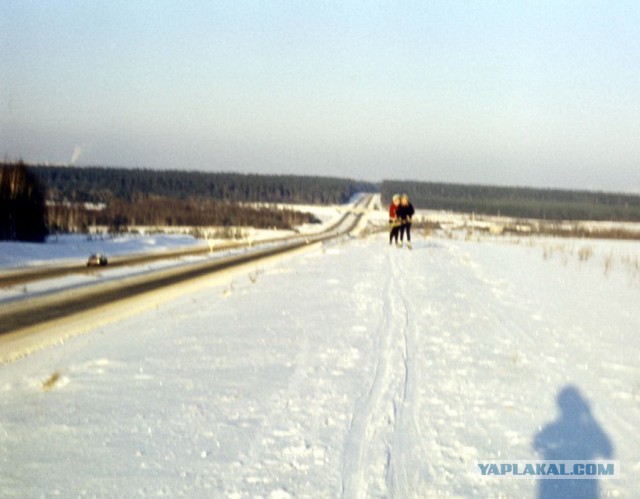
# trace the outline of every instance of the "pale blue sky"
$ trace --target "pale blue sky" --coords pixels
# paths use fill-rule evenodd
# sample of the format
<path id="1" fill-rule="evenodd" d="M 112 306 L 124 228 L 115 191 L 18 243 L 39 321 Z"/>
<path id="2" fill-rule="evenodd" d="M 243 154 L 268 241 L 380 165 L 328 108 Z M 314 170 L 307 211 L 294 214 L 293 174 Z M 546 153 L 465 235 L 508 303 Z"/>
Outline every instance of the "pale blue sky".
<path id="1" fill-rule="evenodd" d="M 636 1 L 334 1 L 109 1 L 4 0 L 0 1 L 0 155 L 14 159 L 97 165 L 347 176 L 371 180 L 400 179 L 640 191 L 640 3 Z"/>

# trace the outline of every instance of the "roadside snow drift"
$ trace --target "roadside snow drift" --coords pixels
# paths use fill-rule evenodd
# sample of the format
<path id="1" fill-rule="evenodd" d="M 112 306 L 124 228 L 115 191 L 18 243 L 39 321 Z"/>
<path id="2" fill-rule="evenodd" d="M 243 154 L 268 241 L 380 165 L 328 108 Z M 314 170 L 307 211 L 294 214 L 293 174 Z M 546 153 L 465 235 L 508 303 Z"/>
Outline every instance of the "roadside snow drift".
<path id="1" fill-rule="evenodd" d="M 583 251 L 584 243 L 505 240 L 416 239 L 412 252 L 389 247 L 384 235 L 361 240 L 345 240 L 276 264 L 265 265 L 231 281 L 205 288 L 0 368 L 0 490 L 10 497 L 38 497 L 44 495 L 116 497 L 152 496 L 229 497 L 551 497 L 543 481 L 482 478 L 475 460 L 550 459 L 550 447 L 574 459 L 619 459 L 622 479 L 590 482 L 588 492 L 605 497 L 631 497 L 640 489 L 640 338 L 640 281 L 636 271 L 639 245 L 608 242 Z M 557 493 L 566 496 L 580 484 L 556 480 Z M 562 393 L 571 393 L 573 404 L 563 404 Z"/>

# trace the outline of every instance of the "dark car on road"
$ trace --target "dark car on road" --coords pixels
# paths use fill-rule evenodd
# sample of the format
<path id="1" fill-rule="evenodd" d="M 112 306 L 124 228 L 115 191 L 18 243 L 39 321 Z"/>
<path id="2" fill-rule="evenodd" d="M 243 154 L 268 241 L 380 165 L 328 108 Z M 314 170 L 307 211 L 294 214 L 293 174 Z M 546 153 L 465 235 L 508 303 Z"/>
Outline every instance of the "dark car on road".
<path id="1" fill-rule="evenodd" d="M 89 267 L 94 266 L 105 266 L 109 263 L 107 258 L 104 254 L 100 253 L 94 253 L 96 254 L 91 254 L 87 262 L 87 266 Z"/>

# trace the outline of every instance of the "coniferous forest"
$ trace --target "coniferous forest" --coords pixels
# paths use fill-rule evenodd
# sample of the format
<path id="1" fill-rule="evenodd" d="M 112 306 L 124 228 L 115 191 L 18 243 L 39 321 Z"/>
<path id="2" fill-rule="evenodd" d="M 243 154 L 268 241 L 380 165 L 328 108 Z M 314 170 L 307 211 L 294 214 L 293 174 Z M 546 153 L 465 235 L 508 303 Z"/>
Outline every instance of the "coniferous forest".
<path id="1" fill-rule="evenodd" d="M 328 205 L 344 203 L 357 192 L 378 192 L 377 184 L 340 178 L 286 175 L 264 175 L 229 173 L 212 173 L 197 171 L 160 170 L 87 167 L 31 166 L 33 171 L 47 189 L 47 198 L 54 201 L 107 202 L 115 198 L 131 202 L 142 195 L 157 196 L 182 199 L 191 198 L 201 198 L 229 202 L 260 202 Z"/>
<path id="2" fill-rule="evenodd" d="M 583 191 L 487 186 L 405 181 L 384 181 L 381 185 L 382 199 L 389 203 L 394 193 L 408 193 L 415 208 L 452 211 L 485 215 L 552 220 L 577 221 L 581 220 L 602 221 L 640 221 L 640 195 Z"/>

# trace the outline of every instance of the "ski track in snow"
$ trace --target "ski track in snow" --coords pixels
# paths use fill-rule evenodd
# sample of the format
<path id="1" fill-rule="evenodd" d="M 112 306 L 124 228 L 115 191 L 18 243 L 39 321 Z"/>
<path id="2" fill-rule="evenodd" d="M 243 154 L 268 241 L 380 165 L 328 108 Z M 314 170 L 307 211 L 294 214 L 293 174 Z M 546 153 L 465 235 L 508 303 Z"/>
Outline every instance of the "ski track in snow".
<path id="1" fill-rule="evenodd" d="M 593 417 L 611 441 L 614 459 L 621 460 L 622 479 L 599 483 L 602 497 L 631 497 L 640 489 L 637 428 L 640 423 L 639 310 L 640 287 L 621 272 L 604 276 L 598 259 L 574 265 L 543 259 L 541 249 L 492 241 L 480 243 L 441 239 L 417 240 L 411 252 L 388 247 L 383 236 L 328 244 L 323 249 L 259 268 L 222 285 L 218 284 L 5 366 L 0 366 L 0 489 L 9 496 L 36 497 L 47 495 L 113 497 L 151 496 L 260 497 L 426 498 L 433 497 L 537 497 L 537 481 L 483 479 L 474 467 L 475 459 L 541 459 L 532 444 L 537 434 L 559 417 L 555 398 L 564 387 L 576 386 L 590 405 Z"/>
<path id="2" fill-rule="evenodd" d="M 346 497 L 365 497 L 371 494 L 384 495 L 394 488 L 396 477 L 396 471 L 394 450 L 396 446 L 395 436 L 399 414 L 405 403 L 408 375 L 407 328 L 408 324 L 403 297 L 398 295 L 398 273 L 396 260 L 387 255 L 381 264 L 391 266 L 391 271 L 385 277 L 386 281 L 382 291 L 382 319 L 374 335 L 378 342 L 376 350 L 377 357 L 372 385 L 365 397 L 356 404 L 356 409 L 351 422 L 344 453 L 345 459 L 343 466 L 342 495 Z M 355 290 L 359 294 L 368 291 Z"/>

